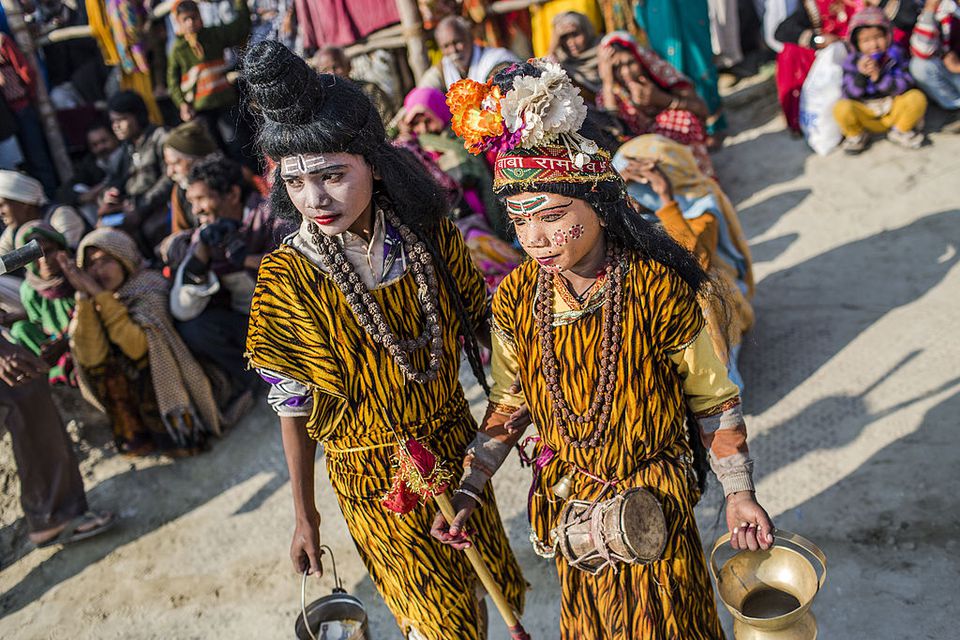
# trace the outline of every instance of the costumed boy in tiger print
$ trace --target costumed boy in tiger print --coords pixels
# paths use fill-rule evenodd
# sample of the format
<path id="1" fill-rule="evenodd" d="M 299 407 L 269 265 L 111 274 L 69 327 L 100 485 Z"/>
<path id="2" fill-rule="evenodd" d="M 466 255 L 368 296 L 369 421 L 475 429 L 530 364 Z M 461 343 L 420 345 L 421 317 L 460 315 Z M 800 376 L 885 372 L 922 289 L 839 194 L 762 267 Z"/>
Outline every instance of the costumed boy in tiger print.
<path id="1" fill-rule="evenodd" d="M 739 393 L 713 348 L 697 297 L 706 291 L 706 277 L 694 257 L 641 217 L 608 155 L 581 131 L 587 112 L 577 91 L 557 64 L 537 60 L 503 69 L 486 85 L 464 80 L 447 92 L 455 130 L 475 152 L 497 148 L 494 190 L 503 201 L 522 248 L 532 258 L 508 275 L 493 297 L 494 387 L 482 428 L 465 459 L 461 491 L 454 500 L 457 517 L 450 525 L 438 514 L 431 533 L 456 547 L 465 544 L 463 532 L 486 485 L 523 432 L 505 425 L 515 408 L 526 402 L 539 432 L 533 454 L 534 482 L 530 495 L 531 538 L 538 553 L 555 559 L 562 591 L 560 635 L 564 640 L 715 640 L 723 637 L 693 511 L 699 495 L 686 419 L 692 413 L 727 498 L 726 513 L 735 548 L 768 548 L 773 542 L 772 521 L 755 499 Z M 557 535 L 552 535 L 566 501 L 601 502 L 636 487 L 644 488 L 658 500 L 665 519 L 665 545 L 659 559 L 647 564 L 604 563 L 596 575 L 576 569 L 557 549 Z"/>
<path id="2" fill-rule="evenodd" d="M 399 479 L 400 445 L 429 449 L 443 465 L 458 467 L 477 428 L 459 383 L 460 343 L 465 342 L 475 372 L 483 378 L 476 338 L 488 324 L 488 301 L 484 282 L 455 226 L 445 216 L 443 194 L 410 153 L 388 144 L 378 111 L 352 81 L 315 72 L 281 44 L 268 40 L 249 48 L 243 66 L 253 108 L 263 119 L 259 141 L 263 152 L 277 163 L 272 199 L 275 213 L 295 219 L 301 227 L 262 262 L 250 315 L 247 344 L 248 360 L 272 386 L 269 399 L 280 417 L 283 444 L 292 483 L 296 526 L 290 553 L 296 570 L 318 572 L 320 518 L 314 500 L 314 463 L 317 441 L 323 445 L 328 475 L 350 532 L 373 581 L 407 638 L 433 640 L 479 640 L 485 637 L 484 612 L 474 571 L 463 554 L 432 539 L 428 533 L 433 511 L 423 499 L 422 486 Z M 486 488 L 473 523 L 478 548 L 514 610 L 522 611 L 526 584 L 507 541 L 491 489 Z M 438 476 L 431 492 L 448 483 Z"/>

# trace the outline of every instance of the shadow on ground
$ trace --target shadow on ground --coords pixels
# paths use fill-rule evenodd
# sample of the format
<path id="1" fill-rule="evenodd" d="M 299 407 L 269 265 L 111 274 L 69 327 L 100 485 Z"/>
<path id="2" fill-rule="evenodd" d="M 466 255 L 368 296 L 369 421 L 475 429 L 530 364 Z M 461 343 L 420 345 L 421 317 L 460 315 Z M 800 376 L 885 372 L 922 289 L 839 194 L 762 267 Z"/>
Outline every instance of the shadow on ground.
<path id="1" fill-rule="evenodd" d="M 942 638 L 955 637 L 955 626 L 947 612 L 955 609 L 956 576 L 960 573 L 956 534 L 960 527 L 960 493 L 944 489 L 956 484 L 955 467 L 943 452 L 955 450 L 957 417 L 960 413 L 960 392 L 955 392 L 926 412 L 919 429 L 877 452 L 854 472 L 815 497 L 777 517 L 777 527 L 799 533 L 818 544 L 827 555 L 829 569 L 825 588 L 817 597 L 814 608 L 822 638 Z"/>
<path id="2" fill-rule="evenodd" d="M 819 370 L 830 359 L 887 313 L 915 301 L 939 283 L 960 258 L 960 209 L 929 215 L 903 227 L 886 231 L 836 248 L 764 278 L 757 287 L 757 323 L 745 341 L 740 366 L 748 385 L 745 401 L 745 409 L 754 416 L 762 413 Z M 917 265 L 910 271 L 904 271 L 903 264 Z"/>
<path id="3" fill-rule="evenodd" d="M 20 582 L 0 596 L 0 618 L 15 612 L 41 597 L 53 588 L 131 542 L 206 504 L 231 488 L 263 473 L 273 474 L 258 492 L 237 510 L 237 514 L 254 510 L 288 481 L 279 434 L 272 415 L 264 405 L 255 415 L 214 443 L 213 451 L 200 456 L 137 470 L 132 464 L 131 470 L 112 476 L 87 491 L 90 504 L 100 509 L 113 509 L 123 516 L 116 529 L 106 534 L 83 543 L 83 553 L 73 553 L 72 547 L 63 547 L 30 571 Z M 162 493 L 179 496 L 177 501 L 159 501 L 151 498 Z M 276 450 L 270 455 L 264 455 L 264 446 Z M 269 437 L 264 432 L 267 419 L 271 428 Z M 22 529 L 18 521 L 7 528 Z M 23 545 L 22 549 L 29 554 L 29 545 Z"/>

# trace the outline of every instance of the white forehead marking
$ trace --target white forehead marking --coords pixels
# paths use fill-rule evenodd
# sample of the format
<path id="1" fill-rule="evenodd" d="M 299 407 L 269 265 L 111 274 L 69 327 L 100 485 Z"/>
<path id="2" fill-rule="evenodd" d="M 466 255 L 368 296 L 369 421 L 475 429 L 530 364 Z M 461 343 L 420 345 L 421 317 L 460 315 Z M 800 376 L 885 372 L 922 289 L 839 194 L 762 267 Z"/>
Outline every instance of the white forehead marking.
<path id="1" fill-rule="evenodd" d="M 299 154 L 295 156 L 287 156 L 282 159 L 282 173 L 285 175 L 304 175 L 312 173 L 323 167 L 327 162 L 323 154 Z"/>

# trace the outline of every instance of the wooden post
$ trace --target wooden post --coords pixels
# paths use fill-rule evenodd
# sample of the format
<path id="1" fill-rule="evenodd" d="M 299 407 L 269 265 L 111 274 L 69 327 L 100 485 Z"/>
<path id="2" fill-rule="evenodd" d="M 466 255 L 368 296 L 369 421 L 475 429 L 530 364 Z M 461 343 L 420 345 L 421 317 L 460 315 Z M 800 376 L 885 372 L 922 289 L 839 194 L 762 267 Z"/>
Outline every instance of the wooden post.
<path id="1" fill-rule="evenodd" d="M 422 20 L 415 0 L 395 0 L 403 29 L 403 34 L 407 44 L 409 65 L 418 81 L 429 68 L 430 64 L 424 40 L 424 34 L 422 26 Z"/>
<path id="2" fill-rule="evenodd" d="M 65 182 L 72 177 L 73 170 L 59 126 L 54 109 L 50 101 L 46 85 L 37 63 L 33 39 L 23 18 L 22 10 L 17 0 L 0 0 L 15 41 L 36 74 L 36 102 L 50 153 L 61 182 Z M 24 154 L 30 153 L 30 149 L 22 149 Z"/>

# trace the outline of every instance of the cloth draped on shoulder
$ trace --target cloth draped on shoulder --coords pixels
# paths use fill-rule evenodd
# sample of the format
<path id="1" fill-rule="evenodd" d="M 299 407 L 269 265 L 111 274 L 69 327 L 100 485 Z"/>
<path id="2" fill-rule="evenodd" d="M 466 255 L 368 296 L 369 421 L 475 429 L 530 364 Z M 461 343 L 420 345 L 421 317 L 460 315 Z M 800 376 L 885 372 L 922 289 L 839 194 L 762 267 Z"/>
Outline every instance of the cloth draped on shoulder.
<path id="1" fill-rule="evenodd" d="M 629 137 L 651 133 L 660 134 L 690 147 L 702 172 L 710 177 L 716 177 L 706 144 L 706 130 L 702 121 L 690 111 L 674 109 L 665 109 L 652 116 L 632 103 L 627 95 L 620 93 L 616 96 L 616 105 L 603 105 L 603 92 L 597 95 L 598 106 L 607 107 L 615 106 L 618 117 L 628 129 Z M 643 69 L 646 76 L 663 90 L 669 93 L 692 91 L 694 86 L 691 80 L 654 52 L 639 45 L 628 32 L 611 32 L 602 39 L 601 46 L 618 46 L 630 51 Z"/>
<path id="2" fill-rule="evenodd" d="M 599 59 L 600 41 L 592 22 L 583 14 L 575 12 L 566 12 L 556 16 L 553 21 L 554 30 L 568 23 L 574 23 L 583 34 L 588 43 L 587 48 L 579 55 L 575 56 L 571 55 L 559 46 L 552 54 L 574 83 L 593 96 L 601 92 L 602 84 L 599 73 Z"/>
<path id="3" fill-rule="evenodd" d="M 666 231 L 682 246 L 694 253 L 710 277 L 710 285 L 700 299 L 707 322 L 707 329 L 717 353 L 725 364 L 732 379 L 742 388 L 743 382 L 737 367 L 737 356 L 742 337 L 754 324 L 754 313 L 751 301 L 755 287 L 750 249 L 734 206 L 717 182 L 702 173 L 692 152 L 688 147 L 662 136 L 651 134 L 637 137 L 625 143 L 614 157 L 614 167 L 622 170 L 631 158 L 654 158 L 671 183 L 681 216 L 674 213 L 675 219 L 661 219 Z M 664 205 L 648 185 L 631 182 L 626 185 L 629 195 L 652 211 L 659 211 Z"/>
<path id="4" fill-rule="evenodd" d="M 473 51 L 468 72 L 466 77 L 484 84 L 493 70 L 500 64 L 518 62 L 517 56 L 507 49 L 483 47 L 475 45 Z M 453 61 L 445 57 L 442 61 L 442 69 L 445 85 L 449 87 L 462 78 Z"/>
<path id="5" fill-rule="evenodd" d="M 158 272 L 143 268 L 141 255 L 132 238 L 120 231 L 101 227 L 87 235 L 78 248 L 78 265 L 83 268 L 87 250 L 97 248 L 109 254 L 121 264 L 128 275 L 126 280 L 115 294 L 116 298 L 127 307 L 130 318 L 143 329 L 147 337 L 149 365 L 161 417 L 166 427 L 176 433 L 189 431 L 189 427 L 184 421 L 184 416 L 191 415 L 200 420 L 211 433 L 220 434 L 221 419 L 208 378 L 174 328 L 169 312 L 168 281 Z M 103 408 L 81 371 L 78 378 L 86 399 L 99 408 Z"/>

